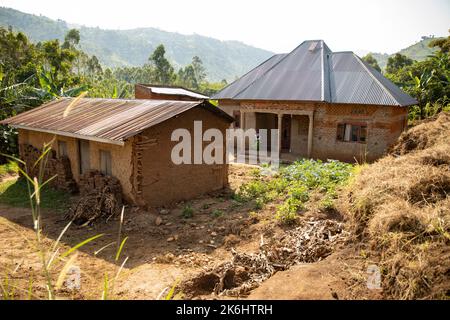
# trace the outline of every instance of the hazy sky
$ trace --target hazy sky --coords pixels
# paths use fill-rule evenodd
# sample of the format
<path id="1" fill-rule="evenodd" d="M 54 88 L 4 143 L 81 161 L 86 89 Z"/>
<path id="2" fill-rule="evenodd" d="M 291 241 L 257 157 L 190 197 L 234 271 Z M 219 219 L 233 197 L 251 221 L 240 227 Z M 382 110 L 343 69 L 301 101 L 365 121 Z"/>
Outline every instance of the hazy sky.
<path id="1" fill-rule="evenodd" d="M 306 39 L 324 39 L 333 51 L 350 50 L 359 52 L 363 50 L 392 53 L 418 41 L 422 35 L 447 35 L 447 31 L 450 27 L 450 0 L 286 0 L 252 0 L 183 0 L 77 0 L 73 1 L 53 0 L 0 0 L 0 5 L 14 8 L 28 13 L 41 14 L 54 19 L 61 19 L 68 22 L 109 29 L 127 29 L 139 27 L 154 27 L 164 30 L 188 34 L 196 33 L 224 40 L 238 40 L 251 45 L 277 52 L 288 52 Z"/>

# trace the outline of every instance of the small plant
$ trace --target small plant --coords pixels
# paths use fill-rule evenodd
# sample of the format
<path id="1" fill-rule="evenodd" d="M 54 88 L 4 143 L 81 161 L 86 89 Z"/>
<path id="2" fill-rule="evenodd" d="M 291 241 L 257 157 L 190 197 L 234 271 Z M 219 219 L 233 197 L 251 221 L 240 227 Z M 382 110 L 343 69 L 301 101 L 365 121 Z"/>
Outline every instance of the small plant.
<path id="1" fill-rule="evenodd" d="M 190 204 L 187 204 L 183 209 L 182 213 L 182 217 L 185 219 L 187 219 L 192 218 L 194 214 L 194 210 Z"/>
<path id="2" fill-rule="evenodd" d="M 216 209 L 212 211 L 211 215 L 216 218 L 223 216 L 224 212 L 222 210 Z"/>
<path id="3" fill-rule="evenodd" d="M 262 198 L 258 198 L 255 200 L 254 209 L 257 210 L 261 210 L 264 206 L 264 202 Z"/>
<path id="4" fill-rule="evenodd" d="M 205 210 L 209 209 L 210 208 L 210 204 L 209 203 L 205 203 L 204 205 L 203 203 L 202 209 Z"/>
<path id="5" fill-rule="evenodd" d="M 285 224 L 292 224 L 296 222 L 298 218 L 298 211 L 304 208 L 304 206 L 302 202 L 298 199 L 291 197 L 286 202 L 280 206 L 278 208 L 275 215 L 275 219 L 277 219 L 280 223 Z"/>

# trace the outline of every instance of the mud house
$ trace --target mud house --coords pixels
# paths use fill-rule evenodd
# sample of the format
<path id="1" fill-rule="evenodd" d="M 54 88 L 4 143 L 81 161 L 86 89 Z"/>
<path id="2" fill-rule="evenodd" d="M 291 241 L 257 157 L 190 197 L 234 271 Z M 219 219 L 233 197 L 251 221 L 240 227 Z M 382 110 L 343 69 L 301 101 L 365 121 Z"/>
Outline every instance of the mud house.
<path id="1" fill-rule="evenodd" d="M 378 72 L 364 62 L 352 52 L 332 52 L 322 39 L 304 42 L 288 54 L 276 54 L 219 92 L 212 99 L 218 99 L 220 108 L 236 119 L 234 125 L 246 129 L 280 129 L 278 145 L 280 146 L 281 158 L 294 159 L 300 157 L 306 157 L 352 161 L 363 159 L 370 161 L 380 158 L 405 128 L 407 123 L 407 106 L 418 103 Z"/>
<path id="2" fill-rule="evenodd" d="M 48 176 L 58 173 L 55 186 L 70 190 L 78 186 L 86 189 L 86 183 L 93 189 L 108 183 L 112 177 L 120 184 L 124 198 L 129 202 L 144 206 L 156 206 L 184 199 L 188 199 L 202 193 L 222 188 L 227 184 L 227 164 L 185 164 L 175 165 L 171 160 L 171 149 L 179 142 L 171 141 L 171 134 L 176 129 L 183 128 L 193 132 L 194 121 L 202 120 L 203 130 L 214 128 L 221 130 L 223 134 L 233 119 L 218 108 L 204 101 L 137 100 L 108 99 L 83 99 L 62 98 L 3 121 L 2 124 L 8 124 L 18 129 L 21 158 L 29 163 L 36 159 L 44 143 L 54 140 L 49 161 Z"/>

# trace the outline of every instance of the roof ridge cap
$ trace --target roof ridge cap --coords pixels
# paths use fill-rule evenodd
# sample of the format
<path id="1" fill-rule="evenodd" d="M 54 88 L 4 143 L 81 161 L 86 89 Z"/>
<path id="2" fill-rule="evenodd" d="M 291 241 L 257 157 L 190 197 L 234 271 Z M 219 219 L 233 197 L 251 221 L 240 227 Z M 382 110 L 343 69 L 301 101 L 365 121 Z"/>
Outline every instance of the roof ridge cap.
<path id="1" fill-rule="evenodd" d="M 290 52 L 284 55 L 280 60 L 267 70 L 260 76 L 252 82 L 247 86 L 235 94 L 233 98 L 238 96 L 240 94 L 246 90 L 265 75 L 275 67 L 283 61 L 288 57 L 290 56 L 290 54 L 296 50 L 301 46 L 309 40 L 306 40 L 304 41 Z"/>
<path id="2" fill-rule="evenodd" d="M 373 74 L 371 71 L 365 64 L 360 57 L 358 57 L 354 52 L 353 55 L 357 60 L 369 74 L 380 87 L 386 92 L 397 105 L 401 106 L 401 104 L 392 94 L 387 87 L 380 82 Z"/>

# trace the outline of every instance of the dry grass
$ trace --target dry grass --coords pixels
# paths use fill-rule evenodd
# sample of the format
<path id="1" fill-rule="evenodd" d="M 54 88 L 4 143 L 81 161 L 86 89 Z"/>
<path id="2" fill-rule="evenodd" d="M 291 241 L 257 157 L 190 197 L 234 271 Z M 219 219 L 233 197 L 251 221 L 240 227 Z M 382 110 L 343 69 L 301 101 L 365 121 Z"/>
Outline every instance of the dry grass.
<path id="1" fill-rule="evenodd" d="M 425 298 L 448 298 L 450 290 L 450 196 L 450 114 L 441 114 L 436 120 L 424 122 L 404 133 L 390 155 L 369 166 L 364 167 L 341 196 L 340 209 L 345 214 L 357 241 L 362 241 L 379 257 L 383 274 L 383 289 L 386 298 L 412 299 Z"/>

